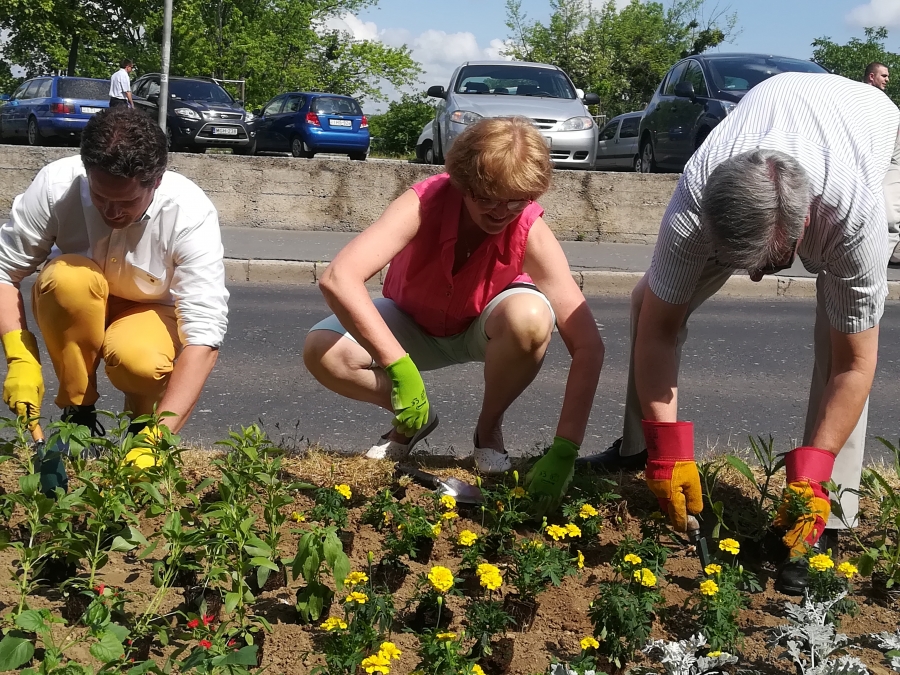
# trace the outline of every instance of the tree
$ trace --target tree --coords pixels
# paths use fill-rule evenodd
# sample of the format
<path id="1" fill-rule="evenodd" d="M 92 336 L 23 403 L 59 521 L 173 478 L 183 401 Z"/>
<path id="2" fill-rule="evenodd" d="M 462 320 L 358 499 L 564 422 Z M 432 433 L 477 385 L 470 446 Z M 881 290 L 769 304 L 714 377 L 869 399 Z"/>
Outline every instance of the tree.
<path id="1" fill-rule="evenodd" d="M 507 0 L 507 25 L 510 32 L 506 54 L 514 58 L 554 64 L 566 71 L 578 87 L 600 94 L 604 113 L 610 116 L 644 108 L 664 75 L 676 60 L 731 40 L 736 36 L 737 15 L 714 11 L 710 17 L 703 19 L 704 0 L 675 0 L 667 9 L 662 3 L 633 0 L 620 10 L 609 0 L 600 9 L 593 9 L 587 0 L 551 0 L 552 15 L 547 25 L 531 20 L 522 12 L 520 0 Z"/>
<path id="2" fill-rule="evenodd" d="M 416 142 L 425 124 L 434 119 L 435 107 L 422 92 L 415 94 L 403 94 L 400 100 L 390 102 L 386 113 L 369 117 L 370 132 L 373 138 L 378 140 L 378 149 L 388 154 L 406 156 L 414 151 Z"/>
<path id="3" fill-rule="evenodd" d="M 900 105 L 900 54 L 890 52 L 885 49 L 885 42 L 888 37 L 888 32 L 884 27 L 874 28 L 864 28 L 865 41 L 853 37 L 846 45 L 839 45 L 826 36 L 815 39 L 812 43 L 813 49 L 812 59 L 833 72 L 853 80 L 862 81 L 866 66 L 872 62 L 880 62 L 889 68 L 892 77 L 885 91 L 895 104 Z"/>

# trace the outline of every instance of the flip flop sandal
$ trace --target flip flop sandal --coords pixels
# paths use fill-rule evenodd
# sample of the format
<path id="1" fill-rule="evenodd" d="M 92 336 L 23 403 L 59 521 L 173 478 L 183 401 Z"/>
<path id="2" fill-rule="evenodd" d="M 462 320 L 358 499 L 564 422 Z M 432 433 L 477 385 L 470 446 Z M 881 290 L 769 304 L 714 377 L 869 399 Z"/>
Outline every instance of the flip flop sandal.
<path id="1" fill-rule="evenodd" d="M 403 460 L 412 451 L 416 444 L 425 438 L 435 430 L 439 423 L 438 415 L 430 408 L 428 421 L 410 439 L 408 443 L 403 444 L 389 439 L 390 431 L 382 436 L 380 442 L 373 445 L 364 455 L 368 459 L 378 460 L 383 459 L 389 459 L 393 461 Z"/>

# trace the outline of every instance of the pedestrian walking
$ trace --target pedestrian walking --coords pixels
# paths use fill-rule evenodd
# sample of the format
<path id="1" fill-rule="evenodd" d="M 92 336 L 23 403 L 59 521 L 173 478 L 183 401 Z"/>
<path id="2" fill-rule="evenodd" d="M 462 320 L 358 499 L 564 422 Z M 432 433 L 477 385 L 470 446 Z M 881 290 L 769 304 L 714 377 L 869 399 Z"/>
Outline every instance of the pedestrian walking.
<path id="1" fill-rule="evenodd" d="M 110 79 L 110 89 L 109 93 L 110 101 L 109 107 L 126 106 L 130 108 L 134 107 L 132 96 L 131 87 L 130 74 L 133 69 L 133 62 L 129 59 L 123 59 L 120 64 L 120 69 L 113 74 Z"/>
<path id="2" fill-rule="evenodd" d="M 492 475 L 511 468 L 502 432 L 503 414 L 538 374 L 555 325 L 573 359 L 554 441 L 536 469 L 545 479 L 535 484 L 532 496 L 558 501 L 572 473 L 575 459 L 585 431 L 603 360 L 603 346 L 594 318 L 570 272 L 564 253 L 542 216 L 543 210 L 536 200 L 549 188 L 553 168 L 544 138 L 525 118 L 494 118 L 467 127 L 453 145 L 446 158 L 447 171 L 416 184 L 391 204 L 379 219 L 345 247 L 324 272 L 319 285 L 334 314 L 313 326 L 305 341 L 304 360 L 311 373 L 326 387 L 344 396 L 380 406 L 392 412 L 394 429 L 380 438 L 366 454 L 371 459 L 400 459 L 437 426 L 437 417 L 419 372 L 473 362 L 484 362 L 484 401 L 473 434 L 474 460 L 479 472 Z M 372 301 L 364 284 L 390 262 L 381 298 Z"/>

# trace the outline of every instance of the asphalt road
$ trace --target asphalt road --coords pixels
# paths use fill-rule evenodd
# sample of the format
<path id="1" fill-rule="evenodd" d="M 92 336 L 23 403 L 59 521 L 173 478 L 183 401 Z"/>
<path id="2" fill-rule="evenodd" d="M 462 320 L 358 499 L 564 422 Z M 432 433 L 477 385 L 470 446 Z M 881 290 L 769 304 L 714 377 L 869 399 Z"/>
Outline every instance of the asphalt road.
<path id="1" fill-rule="evenodd" d="M 390 426 L 388 412 L 346 400 L 322 388 L 305 370 L 300 353 L 307 329 L 329 312 L 316 287 L 232 284 L 229 332 L 217 365 L 191 420 L 182 432 L 186 440 L 208 446 L 227 435 L 227 429 L 260 421 L 271 437 L 290 446 L 305 447 L 309 441 L 343 451 L 364 450 Z M 681 368 L 680 395 L 682 418 L 694 421 L 698 451 L 716 447 L 747 448 L 747 434 L 774 434 L 777 449 L 788 450 L 802 434 L 812 356 L 813 302 L 798 300 L 762 301 L 713 299 L 694 314 Z M 627 365 L 628 305 L 625 298 L 593 298 L 588 301 L 604 334 L 607 356 L 582 453 L 591 454 L 607 447 L 620 433 Z M 554 336 L 540 376 L 507 413 L 504 432 L 509 449 L 528 453 L 552 440 L 570 361 L 559 337 Z M 472 431 L 481 401 L 481 366 L 471 364 L 424 374 L 431 400 L 441 415 L 441 425 L 428 440 L 431 452 L 469 455 Z M 896 421 L 900 391 L 900 302 L 889 302 L 882 325 L 880 359 L 870 407 L 868 453 L 872 458 L 886 454 L 876 436 L 898 439 L 900 423 Z M 122 398 L 101 373 L 101 409 L 121 408 Z M 55 415 L 56 382 L 51 368 L 44 366 L 47 389 L 44 414 Z"/>

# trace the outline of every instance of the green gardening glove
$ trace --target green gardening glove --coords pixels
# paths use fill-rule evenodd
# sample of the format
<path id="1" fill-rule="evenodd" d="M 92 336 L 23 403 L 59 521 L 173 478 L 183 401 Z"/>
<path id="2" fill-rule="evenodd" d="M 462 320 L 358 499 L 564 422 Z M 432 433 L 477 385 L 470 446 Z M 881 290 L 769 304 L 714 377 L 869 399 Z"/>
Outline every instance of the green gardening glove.
<path id="1" fill-rule="evenodd" d="M 401 434 L 411 437 L 426 424 L 429 416 L 429 404 L 423 380 L 417 368 L 408 354 L 384 368 L 392 382 L 391 401 L 395 416 L 392 423 Z"/>
<path id="2" fill-rule="evenodd" d="M 573 477 L 575 461 L 580 446 L 564 438 L 556 436 L 552 444 L 545 454 L 532 468 L 526 476 L 524 486 L 533 503 L 533 515 L 540 517 L 558 508 L 567 489 Z"/>

